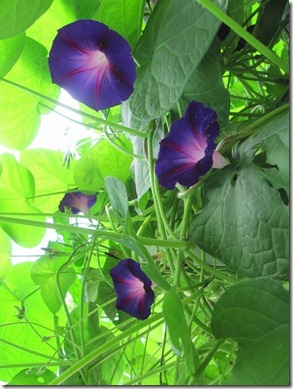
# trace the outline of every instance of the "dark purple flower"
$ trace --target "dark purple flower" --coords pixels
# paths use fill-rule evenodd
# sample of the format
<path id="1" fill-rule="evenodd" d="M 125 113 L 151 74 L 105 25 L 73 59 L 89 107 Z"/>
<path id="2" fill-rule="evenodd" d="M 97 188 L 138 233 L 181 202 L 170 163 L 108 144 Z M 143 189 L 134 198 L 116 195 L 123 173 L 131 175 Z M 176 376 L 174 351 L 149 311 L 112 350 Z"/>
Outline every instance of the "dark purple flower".
<path id="1" fill-rule="evenodd" d="M 169 133 L 160 143 L 160 149 L 157 161 L 155 167 L 155 171 L 158 178 L 159 184 L 169 189 L 173 189 L 177 182 L 188 187 L 198 182 L 199 178 L 208 172 L 212 167 L 221 168 L 228 164 L 225 158 L 215 150 L 216 147 L 215 140 L 219 133 L 219 127 L 216 113 L 211 109 L 198 102 L 192 101 L 186 110 L 184 117 L 174 122 Z"/>
<path id="2" fill-rule="evenodd" d="M 128 258 L 121 261 L 115 267 L 110 270 L 110 274 L 112 278 L 117 297 L 116 304 L 116 308 L 125 312 L 139 319 L 144 320 L 150 316 L 150 307 L 154 301 L 154 293 L 151 287 L 153 283 L 141 269 L 139 264 L 133 260 Z"/>
<path id="3" fill-rule="evenodd" d="M 80 192 L 73 192 L 71 193 L 66 193 L 64 197 L 61 201 L 59 205 L 59 209 L 61 212 L 65 212 L 65 208 L 70 208 L 73 214 L 78 214 L 76 213 L 82 212 L 85 214 L 87 214 L 89 210 L 94 204 L 96 202 L 97 196 L 95 195 L 87 195 Z"/>
<path id="4" fill-rule="evenodd" d="M 135 64 L 131 54 L 131 50 L 127 41 L 120 35 L 103 24 L 97 21 L 85 19 L 74 22 L 59 29 L 56 37 L 53 42 L 49 57 L 49 65 L 53 82 L 59 85 L 71 94 L 75 99 L 96 110 L 105 109 L 116 105 L 129 98 L 133 90 L 133 86 L 136 76 Z"/>

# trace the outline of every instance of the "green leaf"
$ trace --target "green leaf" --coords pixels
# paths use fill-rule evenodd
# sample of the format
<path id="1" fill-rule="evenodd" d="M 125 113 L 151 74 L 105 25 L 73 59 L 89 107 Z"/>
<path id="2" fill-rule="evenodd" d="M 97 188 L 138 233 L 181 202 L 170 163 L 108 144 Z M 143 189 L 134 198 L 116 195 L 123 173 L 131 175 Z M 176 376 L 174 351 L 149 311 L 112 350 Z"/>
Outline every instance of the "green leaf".
<path id="1" fill-rule="evenodd" d="M 42 299 L 39 291 L 32 281 L 30 275 L 33 262 L 23 263 L 14 266 L 5 280 L 6 286 L 0 286 L 0 360 L 4 363 L 11 367 L 0 369 L 0 381 L 9 382 L 23 367 L 26 362 L 29 366 L 34 363 L 44 364 L 50 361 L 52 357 L 56 359 L 56 341 L 55 336 L 51 337 L 55 335 L 53 315 L 48 309 Z M 59 325 L 64 325 L 65 321 L 64 314 L 59 314 Z M 35 290 L 37 290 L 27 298 L 26 296 Z M 49 339 L 45 341 L 43 337 L 48 337 Z M 14 366 L 21 363 L 21 367 Z M 22 315 L 20 315 L 20 309 L 22 309 Z"/>
<path id="2" fill-rule="evenodd" d="M 247 277 L 270 276 L 282 279 L 287 279 L 289 272 L 289 236 L 288 232 L 289 224 L 288 208 L 282 201 L 277 191 L 268 184 L 254 164 L 248 160 L 244 160 L 238 167 L 233 165 L 212 173 L 203 186 L 203 208 L 196 216 L 190 227 L 192 241 L 205 251 L 223 262 L 232 270 Z"/>
<path id="3" fill-rule="evenodd" d="M 241 157 L 243 155 L 248 155 L 251 159 L 256 155 L 259 150 L 265 154 L 265 163 L 277 168 L 269 170 L 262 168 L 262 172 L 265 176 L 266 173 L 276 180 L 276 178 L 280 186 L 275 186 L 278 190 L 281 186 L 289 195 L 289 113 L 285 113 L 278 116 L 273 120 L 268 123 L 257 133 L 254 136 L 250 137 L 240 145 L 237 151 Z"/>
<path id="4" fill-rule="evenodd" d="M 41 0 L 43 1 L 35 0 L 26 1 L 20 0 L 2 0 L 0 4 L 0 39 L 7 38 L 18 34 L 24 31 L 38 19 L 50 6 L 53 0 Z"/>
<path id="5" fill-rule="evenodd" d="M 79 19 L 78 12 L 78 7 L 83 7 L 84 3 L 84 0 L 82 6 L 78 0 L 79 5 L 75 0 L 54 0 L 52 4 L 46 13 L 42 15 L 42 17 L 35 21 L 35 23 L 27 30 L 26 34 L 30 37 L 37 41 L 41 44 L 49 51 L 52 45 L 53 41 L 57 34 L 57 30 L 66 25 Z"/>
<path id="6" fill-rule="evenodd" d="M 0 163 L 2 166 L 2 172 L 0 176 L 0 213 L 15 213 L 19 215 L 15 216 L 20 219 L 29 219 L 29 216 L 22 216 L 22 214 L 29 213 L 37 214 L 32 220 L 45 221 L 45 218 L 41 215 L 39 210 L 35 207 L 32 200 L 35 194 L 34 187 L 34 180 L 30 171 L 16 161 L 16 159 L 10 154 L 2 154 L 0 157 Z M 1 216 L 0 219 L 0 224 L 5 231 L 15 242 L 24 247 L 33 247 L 39 244 L 44 236 L 45 230 L 42 228 L 5 222 L 1 222 Z"/>
<path id="7" fill-rule="evenodd" d="M 131 161 L 131 157 L 119 151 L 104 139 L 102 139 L 85 154 L 77 163 L 74 172 L 74 176 L 75 182 L 79 190 L 86 191 L 95 192 L 104 187 L 104 179 L 108 176 L 115 176 L 125 183 L 130 177 L 130 173 L 129 169 Z M 131 148 L 130 142 L 125 139 L 119 139 L 118 143 L 129 151 Z"/>
<path id="8" fill-rule="evenodd" d="M 105 187 L 107 191 L 112 207 L 117 217 L 120 222 L 126 221 L 128 214 L 128 197 L 125 184 L 115 177 L 109 176 L 105 178 Z"/>
<path id="9" fill-rule="evenodd" d="M 230 101 L 229 94 L 223 83 L 222 70 L 220 63 L 220 46 L 218 41 L 214 41 L 209 50 L 191 76 L 184 90 L 180 101 L 182 101 L 184 110 L 186 109 L 188 104 L 193 100 L 200 102 L 213 109 L 217 114 L 219 120 L 220 126 L 225 126 L 228 122 L 230 106 Z"/>
<path id="10" fill-rule="evenodd" d="M 134 55 L 140 66 L 137 71 L 137 78 L 134 92 L 130 99 L 130 105 L 133 117 L 146 120 L 158 117 L 162 115 L 173 106 L 180 97 L 188 81 L 209 48 L 218 29 L 220 24 L 219 20 L 194 0 L 186 1 L 160 0 L 153 11 L 142 36 L 136 48 Z M 215 0 L 216 5 L 224 9 L 226 6 L 226 0 Z"/>
<path id="11" fill-rule="evenodd" d="M 277 117 L 260 128 L 255 135 L 248 138 L 234 151 L 238 160 L 237 165 L 231 165 L 221 170 L 213 172 L 203 185 L 203 208 L 196 216 L 191 225 L 191 232 L 192 240 L 208 253 L 224 262 L 229 268 L 238 273 L 248 277 L 271 276 L 281 279 L 287 279 L 289 272 L 289 215 L 288 204 L 280 188 L 288 191 L 289 170 L 288 129 L 288 114 Z M 264 159 L 258 159 L 259 151 L 264 154 Z"/>
<path id="12" fill-rule="evenodd" d="M 60 272 L 59 270 L 60 268 L 68 258 L 67 256 L 61 256 L 53 258 L 50 256 L 44 256 L 39 259 L 33 264 L 31 277 L 34 282 L 41 287 L 41 294 L 44 301 L 52 313 L 55 314 L 58 312 L 62 304 L 61 297 L 59 293 L 58 284 L 59 283 L 62 296 L 64 298 L 69 288 L 73 283 L 75 279 L 76 275 L 72 268 L 66 266 Z"/>
<path id="13" fill-rule="evenodd" d="M 171 288 L 166 295 L 164 299 L 163 306 L 163 313 L 169 332 L 173 350 L 176 354 L 180 356 L 184 354 L 188 371 L 191 374 L 195 373 L 196 369 L 199 365 L 199 360 L 194 348 L 192 341 L 190 337 L 189 330 L 186 322 L 185 315 L 181 301 L 175 289 Z"/>
<path id="14" fill-rule="evenodd" d="M 0 77 L 4 77 L 9 71 L 17 61 L 24 47 L 25 39 L 25 34 L 22 33 L 14 37 L 0 40 Z"/>
<path id="15" fill-rule="evenodd" d="M 1 144 L 8 148 L 21 150 L 27 147 L 34 139 L 37 133 L 40 123 L 40 112 L 47 112 L 39 103 L 40 99 L 17 87 L 2 81 L 0 84 L 0 134 Z M 7 75 L 6 79 L 20 85 L 41 93 L 48 95 L 52 98 L 57 97 L 59 88 L 52 84 L 48 66 L 47 53 L 46 49 L 37 42 L 30 38 L 26 38 L 24 48 L 19 59 L 15 65 Z"/>
<path id="16" fill-rule="evenodd" d="M 217 338 L 232 338 L 238 342 L 239 350 L 235 366 L 232 372 L 232 378 L 227 385 L 257 385 L 268 386 L 275 385 L 280 386 L 289 384 L 289 336 L 290 332 L 289 325 L 289 293 L 275 280 L 264 278 L 251 280 L 246 280 L 229 288 L 219 300 L 214 308 L 212 320 L 212 331 Z"/>
<path id="17" fill-rule="evenodd" d="M 52 380 L 56 378 L 56 374 L 54 374 L 51 370 L 45 369 L 41 371 L 37 370 L 26 369 L 19 371 L 19 373 L 15 375 L 9 383 L 8 386 L 17 385 L 24 385 L 31 386 L 36 385 L 40 386 L 44 385 L 48 385 Z"/>
<path id="18" fill-rule="evenodd" d="M 12 265 L 11 260 L 12 247 L 10 238 L 9 237 L 4 231 L 1 227 L 0 230 L 0 283 L 1 283 L 11 268 Z"/>
<path id="19" fill-rule="evenodd" d="M 64 196 L 64 192 L 74 187 L 75 185 L 73 177 L 73 169 L 76 161 L 72 160 L 70 164 L 70 168 L 64 166 L 64 153 L 60 151 L 41 149 L 29 149 L 21 152 L 20 159 L 21 164 L 30 170 L 34 177 L 35 183 L 35 196 L 42 196 L 35 198 L 34 205 L 44 213 L 54 213 L 58 208 L 60 202 Z"/>
<path id="20" fill-rule="evenodd" d="M 93 18 L 94 19 L 105 24 L 123 36 L 129 43 L 133 47 L 135 46 L 139 38 L 142 26 L 142 21 L 145 3 L 145 0 L 103 0 L 102 4 L 101 4 Z"/>

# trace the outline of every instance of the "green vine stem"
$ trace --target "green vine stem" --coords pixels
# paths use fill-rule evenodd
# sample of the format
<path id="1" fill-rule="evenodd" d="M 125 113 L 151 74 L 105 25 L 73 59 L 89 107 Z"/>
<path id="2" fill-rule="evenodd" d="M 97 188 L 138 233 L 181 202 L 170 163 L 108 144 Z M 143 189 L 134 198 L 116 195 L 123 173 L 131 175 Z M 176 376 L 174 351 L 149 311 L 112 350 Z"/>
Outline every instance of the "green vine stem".
<path id="1" fill-rule="evenodd" d="M 120 131 L 125 132 L 131 135 L 135 135 L 141 137 L 147 137 L 147 134 L 119 124 L 117 123 L 111 122 L 86 113 L 68 106 L 62 103 L 40 93 L 23 86 L 14 82 L 0 77 L 0 80 L 11 85 L 23 90 L 29 93 L 59 106 L 68 110 L 72 112 L 94 121 L 100 124 L 106 125 Z M 92 126 L 94 127 L 94 123 Z"/>
<path id="2" fill-rule="evenodd" d="M 289 67 L 288 63 L 276 55 L 274 52 L 264 45 L 257 39 L 249 33 L 235 21 L 216 5 L 210 0 L 196 0 L 220 20 L 228 26 L 238 35 L 247 41 L 248 45 L 249 44 L 262 54 L 273 64 L 278 68 L 282 69 L 285 73 L 289 74 Z"/>
<path id="3" fill-rule="evenodd" d="M 286 112 L 289 110 L 289 103 L 286 104 L 274 110 L 259 118 L 249 125 L 242 131 L 237 134 L 229 136 L 223 139 L 219 144 L 217 148 L 218 152 L 224 153 L 240 140 L 246 138 L 255 133 L 258 128 L 264 126 L 268 122 L 277 116 Z"/>
<path id="4" fill-rule="evenodd" d="M 73 226 L 47 222 L 40 222 L 36 221 L 17 218 L 8 217 L 0 215 L 0 222 L 5 223 L 12 223 L 16 224 L 33 226 L 43 228 L 50 228 L 56 230 L 60 230 L 80 234 L 90 235 L 104 239 L 108 239 L 113 240 L 119 243 L 125 236 L 122 234 L 106 230 L 96 230 L 88 228 L 78 227 Z M 178 248 L 187 249 L 191 247 L 191 243 L 177 240 L 175 241 L 143 237 L 137 237 L 137 241 L 142 244 L 148 246 L 160 247 L 173 248 Z"/>

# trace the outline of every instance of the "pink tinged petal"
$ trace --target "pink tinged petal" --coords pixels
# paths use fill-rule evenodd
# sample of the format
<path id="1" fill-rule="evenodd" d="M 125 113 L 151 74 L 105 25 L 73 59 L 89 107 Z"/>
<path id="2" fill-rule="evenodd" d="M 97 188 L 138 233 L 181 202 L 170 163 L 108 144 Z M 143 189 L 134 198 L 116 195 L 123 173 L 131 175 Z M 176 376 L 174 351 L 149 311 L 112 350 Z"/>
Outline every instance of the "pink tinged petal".
<path id="1" fill-rule="evenodd" d="M 216 150 L 213 153 L 212 157 L 213 159 L 213 168 L 220 169 L 228 165 L 229 163 L 229 161 L 224 157 Z"/>

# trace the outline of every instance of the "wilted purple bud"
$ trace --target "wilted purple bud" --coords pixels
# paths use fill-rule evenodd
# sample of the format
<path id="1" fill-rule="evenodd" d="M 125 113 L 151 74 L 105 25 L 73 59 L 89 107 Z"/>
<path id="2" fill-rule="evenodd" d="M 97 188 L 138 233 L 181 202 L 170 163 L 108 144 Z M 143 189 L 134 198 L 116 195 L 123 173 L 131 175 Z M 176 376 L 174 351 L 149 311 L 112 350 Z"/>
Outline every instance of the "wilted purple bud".
<path id="1" fill-rule="evenodd" d="M 65 208 L 69 208 L 73 214 L 78 214 L 76 213 L 82 212 L 85 214 L 87 214 L 89 210 L 94 204 L 96 202 L 97 196 L 95 195 L 87 195 L 80 192 L 73 192 L 71 193 L 66 193 L 64 197 L 61 201 L 59 205 L 59 209 L 61 212 L 65 212 Z"/>
<path id="2" fill-rule="evenodd" d="M 192 101 L 186 110 L 184 117 L 174 122 L 169 133 L 160 143 L 160 148 L 155 170 L 159 183 L 168 189 L 173 189 L 177 182 L 178 183 L 189 187 L 198 182 L 199 178 L 208 172 L 212 167 L 221 168 L 228 164 L 225 158 L 215 150 L 216 147 L 215 140 L 219 133 L 219 127 L 216 113 L 211 109 L 198 102 Z"/>
<path id="3" fill-rule="evenodd" d="M 139 264 L 133 260 L 128 258 L 121 261 L 115 267 L 110 270 L 110 274 L 112 278 L 117 297 L 116 304 L 116 308 L 125 312 L 139 319 L 144 320 L 150 316 L 150 307 L 154 301 L 154 293 L 151 287 L 152 286 L 152 282 L 142 270 Z"/>
<path id="4" fill-rule="evenodd" d="M 133 90 L 133 86 L 136 76 L 135 64 L 131 54 L 131 50 L 127 41 L 117 33 L 102 23 L 92 20 L 85 19 L 74 22 L 65 26 L 58 30 L 58 34 L 54 40 L 49 56 L 49 65 L 52 78 L 52 81 L 60 86 L 70 93 L 75 99 L 96 110 L 105 109 L 116 105 L 129 98 Z"/>

